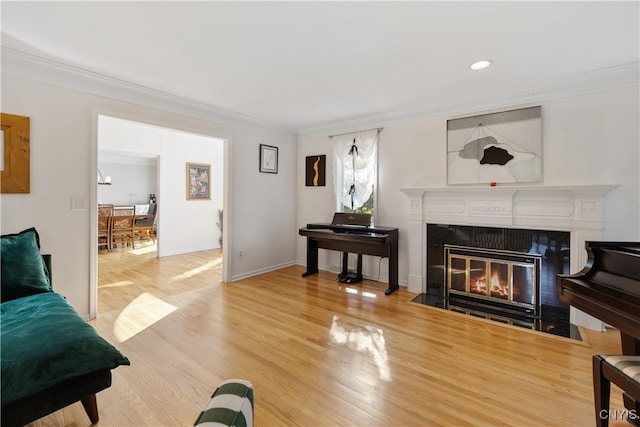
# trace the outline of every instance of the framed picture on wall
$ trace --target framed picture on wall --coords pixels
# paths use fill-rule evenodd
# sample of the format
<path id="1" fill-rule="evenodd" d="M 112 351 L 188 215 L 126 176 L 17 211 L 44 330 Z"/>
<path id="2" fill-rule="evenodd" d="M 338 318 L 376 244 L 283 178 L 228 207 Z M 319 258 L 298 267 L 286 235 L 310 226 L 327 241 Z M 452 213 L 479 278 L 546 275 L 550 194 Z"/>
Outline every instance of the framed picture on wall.
<path id="1" fill-rule="evenodd" d="M 533 107 L 447 120 L 447 184 L 514 183 L 542 181 L 542 149 L 541 106 Z"/>
<path id="2" fill-rule="evenodd" d="M 0 119 L 2 139 L 2 143 L 0 146 L 0 162 L 3 166 L 1 171 L 0 188 L 0 193 L 7 193 L 30 194 L 30 118 L 26 116 L 21 116 L 3 113 L 0 113 Z"/>
<path id="3" fill-rule="evenodd" d="M 260 144 L 260 157 L 259 172 L 268 173 L 278 173 L 278 147 L 262 144 Z"/>
<path id="4" fill-rule="evenodd" d="M 306 177 L 305 182 L 306 186 L 325 186 L 326 178 L 326 155 L 316 155 L 312 156 L 306 156 Z"/>
<path id="5" fill-rule="evenodd" d="M 186 163 L 186 194 L 187 200 L 211 200 L 210 187 L 211 164 Z"/>

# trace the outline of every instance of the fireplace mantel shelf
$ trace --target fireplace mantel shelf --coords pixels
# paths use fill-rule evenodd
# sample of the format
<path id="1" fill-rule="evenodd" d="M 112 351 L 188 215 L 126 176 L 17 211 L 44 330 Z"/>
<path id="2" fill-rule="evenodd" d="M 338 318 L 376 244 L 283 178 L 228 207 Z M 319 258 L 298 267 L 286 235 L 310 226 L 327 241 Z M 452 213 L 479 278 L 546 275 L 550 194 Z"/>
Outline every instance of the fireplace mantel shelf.
<path id="1" fill-rule="evenodd" d="M 568 193 L 594 196 L 599 197 L 619 187 L 618 185 L 586 185 L 564 186 L 535 186 L 497 185 L 495 186 L 459 186 L 437 187 L 411 187 L 399 189 L 404 193 L 411 197 L 419 196 L 425 194 L 442 194 L 454 196 L 463 195 L 495 195 L 501 197 L 518 193 L 541 194 L 547 194 L 551 195 L 556 194 Z"/>
<path id="2" fill-rule="evenodd" d="M 601 230 L 603 226 L 602 215 L 602 198 L 610 191 L 618 187 L 614 185 L 584 186 L 505 186 L 425 188 L 409 188 L 401 190 L 410 198 L 409 221 L 465 225 L 477 225 L 550 229 L 569 231 L 577 229 L 592 230 Z"/>

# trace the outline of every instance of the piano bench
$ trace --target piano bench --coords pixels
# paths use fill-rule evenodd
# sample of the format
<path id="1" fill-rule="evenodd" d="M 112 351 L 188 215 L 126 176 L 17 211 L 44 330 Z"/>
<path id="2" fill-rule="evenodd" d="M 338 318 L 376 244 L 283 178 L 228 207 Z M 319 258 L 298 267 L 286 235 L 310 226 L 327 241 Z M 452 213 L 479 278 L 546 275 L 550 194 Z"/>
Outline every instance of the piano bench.
<path id="1" fill-rule="evenodd" d="M 616 421 L 626 417 L 631 424 L 636 425 L 640 425 L 640 413 L 636 413 L 635 410 L 626 410 L 623 408 L 612 410 L 609 409 L 610 398 L 610 383 L 612 382 L 635 400 L 640 402 L 640 356 L 630 355 L 631 356 L 615 355 L 593 355 L 593 378 L 594 396 L 596 416 L 596 425 L 602 427 L 608 426 L 609 419 Z"/>

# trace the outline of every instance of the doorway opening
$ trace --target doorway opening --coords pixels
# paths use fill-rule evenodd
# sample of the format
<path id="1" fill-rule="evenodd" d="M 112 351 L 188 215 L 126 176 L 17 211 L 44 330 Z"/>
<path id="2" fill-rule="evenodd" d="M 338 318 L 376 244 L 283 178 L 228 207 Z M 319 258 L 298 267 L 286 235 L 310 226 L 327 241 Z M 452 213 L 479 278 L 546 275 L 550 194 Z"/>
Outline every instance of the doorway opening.
<path id="1" fill-rule="evenodd" d="M 222 216 L 224 200 L 224 180 L 225 140 L 218 138 L 99 114 L 97 124 L 97 153 L 98 179 L 96 192 L 98 205 L 110 205 L 116 208 L 132 208 L 134 220 L 149 216 L 149 209 L 153 210 L 153 223 L 123 233 L 120 239 L 113 234 L 107 237 L 109 245 L 99 239 L 95 257 L 96 281 L 92 300 L 94 316 L 132 302 L 142 294 L 153 293 L 154 283 L 144 278 L 163 273 L 153 269 L 173 256 L 195 253 L 198 264 L 218 271 L 220 278 L 222 269 Z M 189 196 L 190 180 L 190 168 L 192 164 L 206 165 L 207 175 L 198 176 L 200 188 L 205 195 L 195 200 Z M 120 301 L 117 306 L 101 304 L 100 295 L 107 295 L 110 301 Z M 205 274 L 208 268 L 201 268 L 198 274 Z M 166 294 L 164 290 L 156 289 L 159 294 Z"/>

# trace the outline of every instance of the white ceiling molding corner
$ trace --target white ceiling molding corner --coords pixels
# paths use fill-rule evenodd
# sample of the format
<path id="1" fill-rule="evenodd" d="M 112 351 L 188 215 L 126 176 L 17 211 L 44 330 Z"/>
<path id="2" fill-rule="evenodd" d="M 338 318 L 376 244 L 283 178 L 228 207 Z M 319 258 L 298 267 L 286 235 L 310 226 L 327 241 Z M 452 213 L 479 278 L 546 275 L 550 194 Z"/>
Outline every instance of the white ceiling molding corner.
<path id="1" fill-rule="evenodd" d="M 68 64 L 34 55 L 14 49 L 2 46 L 2 72 L 14 76 L 95 95 L 149 107 L 217 123 L 224 125 L 249 129 L 257 132 L 296 141 L 296 130 L 195 101 L 90 71 Z"/>

